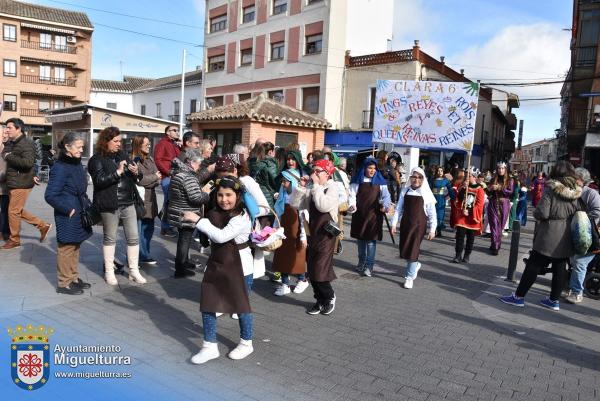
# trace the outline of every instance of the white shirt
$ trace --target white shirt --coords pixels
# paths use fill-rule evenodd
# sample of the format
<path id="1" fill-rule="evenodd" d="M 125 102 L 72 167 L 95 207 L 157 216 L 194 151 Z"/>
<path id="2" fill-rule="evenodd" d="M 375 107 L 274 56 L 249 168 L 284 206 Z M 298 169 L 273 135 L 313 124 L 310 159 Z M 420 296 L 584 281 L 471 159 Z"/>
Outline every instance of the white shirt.
<path id="1" fill-rule="evenodd" d="M 409 186 L 402 189 L 396 208 L 391 224 L 394 228 L 398 223 L 401 218 L 402 218 L 404 209 L 404 195 L 411 196 L 422 196 L 420 189 L 421 188 L 413 189 Z M 424 203 L 423 207 L 427 218 L 428 230 L 429 233 L 434 232 L 437 226 L 437 216 L 435 207 L 435 203 L 431 203 L 427 204 Z"/>
<path id="2" fill-rule="evenodd" d="M 195 227 L 206 234 L 212 242 L 219 243 L 225 243 L 233 239 L 236 244 L 242 244 L 248 242 L 251 231 L 251 225 L 249 217 L 247 213 L 243 213 L 230 219 L 227 225 L 222 230 L 216 227 L 206 218 L 201 219 Z M 239 250 L 243 271 L 243 275 L 246 276 L 253 273 L 254 269 L 254 259 L 250 247 Z"/>

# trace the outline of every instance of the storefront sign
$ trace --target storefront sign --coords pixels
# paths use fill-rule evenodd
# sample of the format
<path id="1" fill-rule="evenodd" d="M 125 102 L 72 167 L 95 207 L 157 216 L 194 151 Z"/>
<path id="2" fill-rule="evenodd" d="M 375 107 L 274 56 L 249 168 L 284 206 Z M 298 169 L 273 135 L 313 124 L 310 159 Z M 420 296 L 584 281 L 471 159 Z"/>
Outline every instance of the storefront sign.
<path id="1" fill-rule="evenodd" d="M 377 80 L 377 86 L 374 116 L 373 143 L 392 143 L 396 145 L 414 147 L 424 149 L 436 149 L 470 151 L 473 147 L 479 88 L 478 83 L 462 82 L 381 80 Z"/>

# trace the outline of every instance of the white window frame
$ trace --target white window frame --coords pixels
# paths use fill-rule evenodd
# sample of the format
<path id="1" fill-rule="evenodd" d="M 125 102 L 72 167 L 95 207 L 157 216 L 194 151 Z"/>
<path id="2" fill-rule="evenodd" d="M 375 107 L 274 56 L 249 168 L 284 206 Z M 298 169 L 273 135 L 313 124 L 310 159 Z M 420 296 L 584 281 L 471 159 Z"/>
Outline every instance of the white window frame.
<path id="1" fill-rule="evenodd" d="M 54 49 L 60 52 L 66 52 L 67 50 L 67 37 L 65 36 L 59 35 L 55 35 L 54 40 Z"/>
<path id="2" fill-rule="evenodd" d="M 240 66 L 250 66 L 252 65 L 253 55 L 253 49 L 251 48 L 247 48 L 249 49 L 244 49 L 240 51 Z M 246 58 L 246 62 L 244 62 L 244 58 Z"/>
<path id="3" fill-rule="evenodd" d="M 17 62 L 16 60 L 4 59 L 3 66 L 3 76 L 10 77 L 16 77 L 17 75 L 16 69 L 17 67 Z"/>
<path id="4" fill-rule="evenodd" d="M 40 65 L 39 68 L 39 76 L 40 80 L 48 81 L 51 80 L 51 66 L 47 65 Z"/>
<path id="5" fill-rule="evenodd" d="M 323 36 L 321 32 L 320 34 L 318 34 L 306 36 L 305 41 L 306 41 L 305 48 L 305 55 L 321 54 L 322 53 L 323 43 Z M 313 43 L 317 43 L 320 42 L 319 48 L 318 50 L 316 44 L 315 47 L 315 51 L 309 52 L 309 44 Z M 319 37 L 319 40 L 316 40 L 317 37 Z"/>
<path id="6" fill-rule="evenodd" d="M 52 35 L 48 33 L 40 33 L 40 48 L 45 49 L 51 49 L 52 47 Z"/>
<path id="7" fill-rule="evenodd" d="M 51 108 L 51 101 L 49 100 L 43 99 L 39 99 L 38 102 L 38 111 L 40 111 L 47 110 Z M 47 107 L 44 107 L 45 106 Z"/>
<path id="8" fill-rule="evenodd" d="M 60 109 L 65 107 L 65 103 L 64 100 L 54 100 L 53 103 L 53 109 Z"/>
<path id="9" fill-rule="evenodd" d="M 256 8 L 255 4 L 250 6 L 242 8 L 242 24 L 247 23 L 249 23 L 255 21 L 256 17 Z M 252 15 L 251 19 L 246 20 L 246 16 L 251 14 Z"/>
<path id="10" fill-rule="evenodd" d="M 17 95 L 8 94 L 4 94 L 3 97 L 2 102 L 3 100 L 4 111 L 17 111 Z M 7 108 L 6 105 L 8 103 L 14 103 L 14 108 L 10 107 Z M 7 100 L 8 97 L 11 100 Z M 12 99 L 10 98 L 14 98 L 14 102 Z"/>
<path id="11" fill-rule="evenodd" d="M 225 56 L 223 53 L 222 55 L 214 56 L 208 58 L 208 72 L 212 72 L 223 71 L 225 68 Z M 216 65 L 221 66 L 218 68 L 214 68 L 211 66 L 218 66 Z"/>
<path id="12" fill-rule="evenodd" d="M 287 12 L 288 6 L 288 0 L 273 0 L 272 16 L 273 15 L 280 15 L 284 14 L 284 16 Z"/>
<path id="13" fill-rule="evenodd" d="M 210 23 L 209 27 L 210 29 L 210 33 L 214 33 L 223 31 L 227 29 L 227 14 L 224 14 L 210 19 Z"/>
<path id="14" fill-rule="evenodd" d="M 16 42 L 16 36 L 17 36 L 16 32 L 17 28 L 16 25 L 8 24 L 3 24 L 3 40 L 8 41 Z"/>
<path id="15" fill-rule="evenodd" d="M 54 67 L 54 76 L 55 82 L 62 83 L 66 83 L 66 68 L 64 67 Z"/>
<path id="16" fill-rule="evenodd" d="M 283 41 L 279 42 L 271 43 L 271 56 L 270 60 L 273 61 L 279 61 L 284 59 L 285 55 L 285 41 Z M 280 57 L 275 58 L 274 55 L 274 50 L 276 49 L 281 49 L 280 54 L 281 52 Z"/>

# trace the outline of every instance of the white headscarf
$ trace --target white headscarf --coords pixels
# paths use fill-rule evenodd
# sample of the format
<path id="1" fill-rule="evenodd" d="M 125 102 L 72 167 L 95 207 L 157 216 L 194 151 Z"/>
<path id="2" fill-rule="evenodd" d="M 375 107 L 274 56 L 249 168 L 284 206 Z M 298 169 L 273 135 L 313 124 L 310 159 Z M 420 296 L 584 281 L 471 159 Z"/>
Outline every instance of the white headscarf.
<path id="1" fill-rule="evenodd" d="M 422 186 L 415 190 L 420 193 L 423 199 L 425 205 L 432 204 L 436 204 L 436 200 L 431 190 L 426 176 L 424 170 L 419 167 L 415 167 L 411 170 L 410 175 L 416 172 L 416 173 L 420 174 L 423 178 L 421 185 Z M 410 187 L 410 184 L 407 185 Z"/>

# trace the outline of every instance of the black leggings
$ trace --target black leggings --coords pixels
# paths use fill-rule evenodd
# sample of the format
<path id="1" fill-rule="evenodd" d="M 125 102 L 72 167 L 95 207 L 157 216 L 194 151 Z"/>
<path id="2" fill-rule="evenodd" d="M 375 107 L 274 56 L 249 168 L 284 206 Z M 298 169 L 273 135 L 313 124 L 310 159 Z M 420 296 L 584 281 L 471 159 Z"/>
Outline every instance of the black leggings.
<path id="1" fill-rule="evenodd" d="M 530 255 L 526 264 L 525 269 L 521 278 L 515 294 L 518 297 L 524 297 L 535 282 L 540 271 L 552 263 L 552 277 L 550 299 L 554 301 L 558 301 L 565 282 L 567 272 L 566 270 L 567 258 L 551 258 L 541 254 L 534 250 L 533 250 Z"/>
<path id="2" fill-rule="evenodd" d="M 473 249 L 474 240 L 475 236 L 475 230 L 471 230 L 463 227 L 456 227 L 456 239 L 455 250 L 457 255 L 462 254 L 464 248 L 465 252 L 465 255 L 470 255 Z M 466 247 L 464 243 L 465 235 L 466 237 Z"/>

